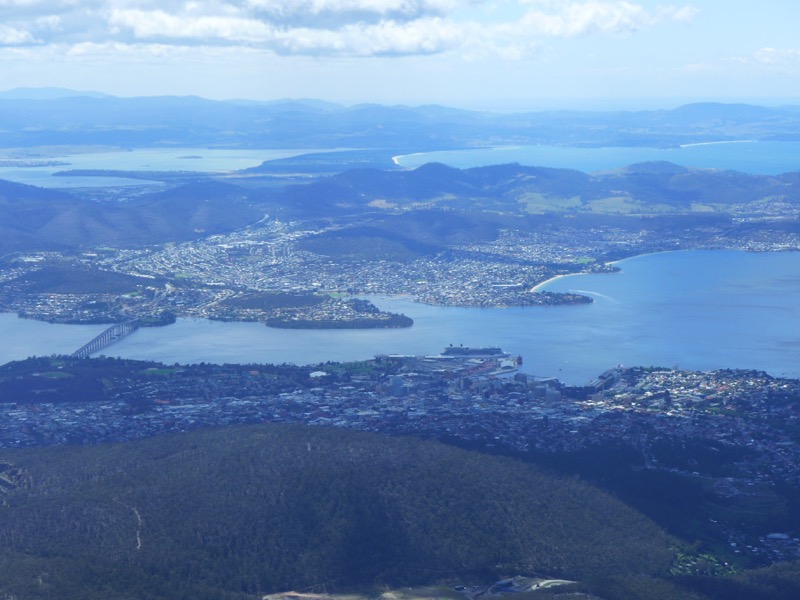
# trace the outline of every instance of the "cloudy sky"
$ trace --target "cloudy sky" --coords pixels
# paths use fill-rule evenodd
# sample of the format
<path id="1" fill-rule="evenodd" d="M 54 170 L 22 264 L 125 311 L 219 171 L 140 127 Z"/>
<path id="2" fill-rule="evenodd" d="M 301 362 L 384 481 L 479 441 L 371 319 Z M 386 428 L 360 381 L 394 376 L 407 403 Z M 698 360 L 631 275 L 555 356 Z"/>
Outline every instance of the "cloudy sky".
<path id="1" fill-rule="evenodd" d="M 99 91 L 120 96 L 193 94 L 215 99 L 244 98 L 263 100 L 293 97 L 317 98 L 345 103 L 438 104 L 480 109 L 667 107 L 694 100 L 800 102 L 800 3 L 796 0 L 763 0 L 754 3 L 711 0 L 419 0 L 0 0 L 0 90 L 50 86 Z"/>

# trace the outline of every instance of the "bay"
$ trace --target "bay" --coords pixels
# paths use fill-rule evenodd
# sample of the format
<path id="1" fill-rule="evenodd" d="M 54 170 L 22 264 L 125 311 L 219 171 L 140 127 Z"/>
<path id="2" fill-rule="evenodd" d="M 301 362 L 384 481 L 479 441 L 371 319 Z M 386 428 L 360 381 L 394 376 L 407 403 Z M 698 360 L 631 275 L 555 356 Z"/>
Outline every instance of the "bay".
<path id="1" fill-rule="evenodd" d="M 400 298 L 371 298 L 380 308 L 409 315 L 415 322 L 412 328 L 384 330 L 279 330 L 256 323 L 225 323 L 183 318 L 168 327 L 141 329 L 102 352 L 108 355 L 173 363 L 284 363 L 307 364 L 368 359 L 379 353 L 436 354 L 449 344 L 502 347 L 506 351 L 523 356 L 522 372 L 543 377 L 555 377 L 569 384 L 584 384 L 615 364 L 675 367 L 700 370 L 735 368 L 764 370 L 776 376 L 800 377 L 800 253 L 752 253 L 733 251 L 682 251 L 634 257 L 617 263 L 622 271 L 612 274 L 576 275 L 552 280 L 539 287 L 551 291 L 581 291 L 595 300 L 588 305 L 494 309 L 428 306 Z M 0 314 L 0 334 L 5 341 L 0 348 L 0 363 L 33 355 L 73 352 L 104 327 L 53 325 L 20 319 L 11 314 Z"/>
<path id="2" fill-rule="evenodd" d="M 52 176 L 55 172 L 79 169 L 91 169 L 133 171 L 178 171 L 219 172 L 239 170 L 257 166 L 263 162 L 323 150 L 303 149 L 229 149 L 186 147 L 172 148 L 149 148 L 65 154 L 36 155 L 35 160 L 59 161 L 67 164 L 46 166 L 0 166 L 0 179 L 49 188 L 128 186 L 152 185 L 152 181 L 116 177 Z"/>
<path id="3" fill-rule="evenodd" d="M 543 145 L 483 148 L 429 152 L 395 156 L 396 163 L 406 168 L 415 168 L 430 162 L 439 162 L 461 169 L 511 163 L 517 163 L 528 166 L 572 169 L 588 173 L 616 169 L 637 163 L 652 161 L 667 161 L 687 167 L 734 170 L 751 174 L 777 175 L 782 173 L 800 171 L 800 142 L 775 142 L 741 140 L 728 142 L 690 144 L 669 148 L 639 147 L 576 147 Z"/>

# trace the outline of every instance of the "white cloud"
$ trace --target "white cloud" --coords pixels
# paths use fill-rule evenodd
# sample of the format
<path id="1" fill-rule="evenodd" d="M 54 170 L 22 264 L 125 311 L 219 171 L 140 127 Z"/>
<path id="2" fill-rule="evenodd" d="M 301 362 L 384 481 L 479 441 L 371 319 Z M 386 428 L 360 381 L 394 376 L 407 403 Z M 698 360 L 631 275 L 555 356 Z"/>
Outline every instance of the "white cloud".
<path id="1" fill-rule="evenodd" d="M 438 18 L 417 19 L 409 22 L 400 22 L 389 20 L 374 24 L 357 22 L 337 29 L 318 29 L 306 27 L 280 28 L 257 20 L 232 17 L 199 17 L 170 15 L 163 11 L 117 10 L 109 16 L 108 23 L 115 31 L 129 31 L 135 39 L 182 40 L 200 40 L 230 44 L 243 43 L 267 47 L 278 53 L 297 54 L 341 54 L 357 56 L 436 53 L 455 47 L 462 41 L 463 30 L 451 22 Z"/>
<path id="2" fill-rule="evenodd" d="M 701 11 L 695 6 L 688 5 L 681 7 L 674 7 L 670 6 L 661 8 L 661 11 L 664 16 L 673 20 L 678 21 L 688 22 L 694 19 Z"/>
<path id="3" fill-rule="evenodd" d="M 492 53 L 502 58 L 521 58 L 540 48 L 547 38 L 630 33 L 666 20 L 690 20 L 696 12 L 694 8 L 662 5 L 649 9 L 641 2 L 622 0 L 171 0 L 0 0 L 0 6 L 9 7 L 8 16 L 0 27 L 0 44 L 142 44 L 156 42 L 164 45 L 255 47 L 281 54 L 363 56 L 431 54 L 459 50 L 464 55 Z M 478 22 L 470 9 L 485 7 L 492 18 Z"/>
<path id="4" fill-rule="evenodd" d="M 144 39 L 159 38 L 179 40 L 184 39 L 213 41 L 222 40 L 229 42 L 262 42 L 268 39 L 272 31 L 271 27 L 259 21 L 227 16 L 203 16 L 173 15 L 160 10 L 151 11 L 135 10 L 114 10 L 107 19 L 112 31 L 130 30 L 136 38 Z"/>
<path id="5" fill-rule="evenodd" d="M 29 7 L 39 5 L 44 5 L 47 0 L 0 0 L 0 7 L 4 8 L 4 9 Z"/>
<path id="6" fill-rule="evenodd" d="M 61 21 L 60 16 L 56 15 L 48 15 L 46 16 L 38 17 L 35 21 L 36 25 L 41 27 L 45 27 L 53 29 L 57 29 Z"/>
<path id="7" fill-rule="evenodd" d="M 441 52 L 457 46 L 462 42 L 463 30 L 452 23 L 437 18 L 415 20 L 409 23 L 401 23 L 389 21 L 378 24 L 357 24 L 349 25 L 337 31 L 323 30 L 297 29 L 278 34 L 275 39 L 286 52 L 302 54 L 307 53 L 332 52 L 358 56 L 412 54 L 427 54 Z"/>
<path id="8" fill-rule="evenodd" d="M 530 9 L 523 18 L 523 24 L 530 29 L 531 33 L 554 37 L 572 37 L 595 33 L 610 33 L 615 34 L 630 33 L 655 24 L 661 20 L 686 20 L 692 18 L 696 11 L 688 7 L 678 9 L 671 7 L 661 7 L 655 11 L 649 11 L 640 4 L 624 1 L 609 2 L 598 0 L 591 0 L 582 2 L 528 2 L 528 4 L 541 7 Z"/>
<path id="9" fill-rule="evenodd" d="M 480 0 L 245 0 L 245 5 L 258 11 L 281 18 L 286 18 L 292 16 L 313 16 L 327 13 L 334 14 L 352 14 L 375 15 L 382 17 L 399 17 L 414 18 L 426 15 L 436 15 L 440 16 L 451 13 L 461 7 L 480 2 Z"/>
<path id="10" fill-rule="evenodd" d="M 28 31 L 0 25 L 0 45 L 10 46 L 19 45 L 25 45 L 35 43 L 36 41 L 32 34 Z"/>
<path id="11" fill-rule="evenodd" d="M 761 49 L 754 53 L 753 57 L 757 63 L 764 65 L 781 67 L 796 66 L 800 66 L 800 50 L 794 49 L 777 49 L 768 47 Z"/>

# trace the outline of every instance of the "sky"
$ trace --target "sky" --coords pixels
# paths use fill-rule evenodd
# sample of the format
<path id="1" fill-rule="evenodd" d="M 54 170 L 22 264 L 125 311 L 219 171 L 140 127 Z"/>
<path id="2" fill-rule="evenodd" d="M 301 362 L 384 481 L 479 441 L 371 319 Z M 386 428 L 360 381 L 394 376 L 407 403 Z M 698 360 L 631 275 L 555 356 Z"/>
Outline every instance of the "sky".
<path id="1" fill-rule="evenodd" d="M 435 104 L 483 110 L 669 108 L 693 101 L 800 103 L 800 3 L 796 0 L 763 0 L 756 2 L 701 0 L 674 3 L 643 0 L 0 0 L 0 90 L 28 87 L 55 87 L 96 91 L 119 96 L 195 95 L 213 99 L 249 99 L 316 98 L 350 105 L 365 102 L 412 105 Z"/>

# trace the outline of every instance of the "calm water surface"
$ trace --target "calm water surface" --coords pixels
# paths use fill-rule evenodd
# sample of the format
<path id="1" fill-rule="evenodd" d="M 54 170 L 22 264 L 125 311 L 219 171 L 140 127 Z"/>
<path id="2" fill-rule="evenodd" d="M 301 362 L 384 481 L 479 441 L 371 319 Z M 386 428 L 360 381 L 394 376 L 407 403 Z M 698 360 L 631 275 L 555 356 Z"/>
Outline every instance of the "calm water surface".
<path id="1" fill-rule="evenodd" d="M 396 157 L 396 161 L 404 167 L 414 168 L 429 162 L 439 162 L 458 168 L 467 168 L 517 162 L 523 165 L 573 169 L 585 172 L 592 172 L 616 169 L 632 164 L 650 161 L 667 161 L 689 167 L 737 170 L 745 173 L 774 175 L 787 172 L 800 171 L 800 142 L 769 142 L 744 140 L 736 142 L 693 144 L 673 148 L 617 147 L 587 148 L 542 145 L 429 152 Z"/>
<path id="2" fill-rule="evenodd" d="M 800 170 L 800 142 L 756 142 L 746 141 L 689 145 L 673 148 L 647 148 L 623 147 L 582 148 L 540 145 L 429 152 L 396 157 L 398 163 L 411 169 L 435 160 L 459 168 L 465 168 L 515 162 L 526 165 L 573 169 L 590 172 L 614 169 L 640 162 L 662 160 L 693 167 L 729 169 L 756 174 L 776 174 Z M 322 151 L 318 149 L 277 149 L 255 150 L 193 148 L 147 148 L 127 151 L 112 151 L 66 155 L 43 156 L 39 158 L 66 162 L 66 166 L 32 167 L 0 166 L 0 178 L 25 184 L 54 188 L 119 186 L 140 186 L 154 183 L 141 180 L 106 177 L 53 177 L 54 172 L 75 169 L 100 169 L 146 171 L 231 171 L 257 166 L 264 161 Z"/>
<path id="3" fill-rule="evenodd" d="M 12 166 L 0 167 L 0 178 L 25 184 L 51 188 L 125 186 L 149 185 L 154 182 L 114 177 L 54 177 L 55 172 L 78 169 L 95 169 L 137 171 L 195 171 L 214 172 L 238 170 L 258 166 L 263 162 L 323 150 L 305 149 L 264 149 L 254 150 L 189 148 L 151 148 L 36 157 L 40 160 L 56 160 L 69 164 L 60 166 L 24 167 Z"/>
<path id="4" fill-rule="evenodd" d="M 380 308 L 407 314 L 415 320 L 413 328 L 394 330 L 280 330 L 253 323 L 225 323 L 185 319 L 165 328 L 142 329 L 105 350 L 104 354 L 174 363 L 237 363 L 256 362 L 305 364 L 366 359 L 378 353 L 435 354 L 451 343 L 478 346 L 495 345 L 524 357 L 523 371 L 534 375 L 554 376 L 570 384 L 583 384 L 614 364 L 677 367 L 690 369 L 755 368 L 781 376 L 800 377 L 800 253 L 750 253 L 727 251 L 690 251 L 647 255 L 620 262 L 621 273 L 563 277 L 541 287 L 553 291 L 580 291 L 593 297 L 593 304 L 576 306 L 485 309 L 433 307 L 395 298 L 373 298 Z M 101 330 L 103 326 L 60 326 L 19 319 L 12 314 L 0 314 L 0 334 L 5 341 L 0 348 L 0 363 L 32 355 L 71 353 Z"/>

